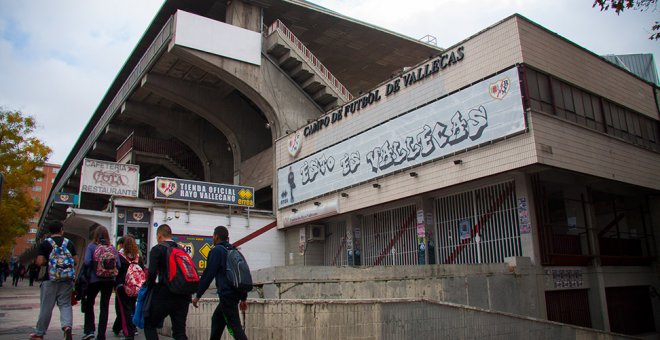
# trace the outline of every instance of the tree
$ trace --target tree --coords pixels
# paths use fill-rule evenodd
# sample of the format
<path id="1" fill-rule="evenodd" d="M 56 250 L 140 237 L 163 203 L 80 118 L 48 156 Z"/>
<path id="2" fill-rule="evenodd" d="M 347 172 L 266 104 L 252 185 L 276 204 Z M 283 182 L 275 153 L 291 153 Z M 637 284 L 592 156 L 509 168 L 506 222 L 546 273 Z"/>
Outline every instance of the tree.
<path id="1" fill-rule="evenodd" d="M 650 10 L 654 11 L 657 10 L 657 0 L 595 0 L 592 7 L 599 7 L 601 11 L 613 10 L 618 15 L 626 10 L 633 10 L 646 11 Z M 656 40 L 660 39 L 660 22 L 656 21 L 651 28 L 651 34 L 649 37 L 650 40 Z"/>
<path id="2" fill-rule="evenodd" d="M 4 176 L 3 187 L 1 192 L 0 209 L 0 258 L 9 253 L 15 238 L 25 234 L 28 226 L 28 220 L 33 217 L 38 208 L 37 203 L 29 194 L 28 190 L 36 180 L 44 176 L 41 168 L 52 150 L 32 135 L 36 128 L 36 122 L 34 118 L 26 115 L 19 111 L 6 110 L 0 106 L 0 171 Z"/>

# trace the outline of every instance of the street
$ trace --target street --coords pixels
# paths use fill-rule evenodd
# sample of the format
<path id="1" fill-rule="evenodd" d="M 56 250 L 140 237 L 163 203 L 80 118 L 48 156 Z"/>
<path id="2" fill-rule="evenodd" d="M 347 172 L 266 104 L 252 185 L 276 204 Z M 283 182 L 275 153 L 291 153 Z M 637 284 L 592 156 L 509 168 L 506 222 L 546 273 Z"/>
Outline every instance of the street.
<path id="1" fill-rule="evenodd" d="M 28 339 L 31 332 L 33 332 L 39 313 L 39 282 L 35 282 L 34 287 L 29 287 L 29 280 L 19 281 L 18 287 L 11 286 L 11 279 L 7 279 L 0 288 L 0 340 Z M 44 339 L 48 340 L 55 339 L 62 339 L 63 335 L 60 327 L 59 314 L 59 310 L 56 305 L 53 311 L 50 325 Z M 83 334 L 83 327 L 84 315 L 81 310 L 79 303 L 73 307 L 73 339 L 80 339 Z M 111 328 L 116 316 L 114 305 L 114 294 L 110 302 L 108 322 L 108 329 L 105 336 L 109 339 L 120 339 L 112 333 Z M 98 319 L 99 311 L 99 297 L 97 297 L 95 308 L 95 315 Z M 141 329 L 139 335 L 134 339 L 145 339 Z M 162 339 L 170 339 L 167 337 L 159 336 Z"/>

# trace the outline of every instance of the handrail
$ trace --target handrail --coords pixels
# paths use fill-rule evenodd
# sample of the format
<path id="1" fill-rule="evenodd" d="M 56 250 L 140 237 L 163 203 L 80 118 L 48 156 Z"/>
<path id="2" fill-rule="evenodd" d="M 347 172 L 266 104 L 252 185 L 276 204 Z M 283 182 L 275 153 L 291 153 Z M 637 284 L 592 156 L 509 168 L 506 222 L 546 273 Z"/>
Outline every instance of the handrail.
<path id="1" fill-rule="evenodd" d="M 320 61 L 282 22 L 278 19 L 270 25 L 267 30 L 266 36 L 269 36 L 276 31 L 281 32 L 284 36 L 288 38 L 291 43 L 305 59 L 310 62 L 347 101 L 353 100 L 353 96 L 346 88 Z"/>

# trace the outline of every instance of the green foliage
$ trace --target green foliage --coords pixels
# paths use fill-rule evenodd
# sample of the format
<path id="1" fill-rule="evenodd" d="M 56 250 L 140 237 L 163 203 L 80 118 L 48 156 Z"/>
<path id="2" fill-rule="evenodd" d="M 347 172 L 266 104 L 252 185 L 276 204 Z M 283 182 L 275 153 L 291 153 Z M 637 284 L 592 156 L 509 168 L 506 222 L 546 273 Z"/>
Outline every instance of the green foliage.
<path id="1" fill-rule="evenodd" d="M 618 15 L 626 10 L 653 11 L 657 10 L 657 0 L 595 0 L 592 7 L 598 7 L 602 11 L 613 10 Z M 651 26 L 651 33 L 649 37 L 650 40 L 656 40 L 660 39 L 660 22 L 656 20 L 655 24 Z"/>
<path id="2" fill-rule="evenodd" d="M 37 203 L 33 200 L 28 191 L 36 180 L 45 176 L 40 169 L 44 165 L 51 150 L 38 139 L 32 135 L 36 128 L 36 122 L 34 118 L 26 115 L 19 111 L 6 110 L 0 106 L 0 170 L 4 175 L 4 184 L 1 192 L 0 209 L 0 257 L 8 253 L 13 245 L 14 239 L 26 233 L 29 219 L 34 216 L 35 209 L 38 209 Z"/>

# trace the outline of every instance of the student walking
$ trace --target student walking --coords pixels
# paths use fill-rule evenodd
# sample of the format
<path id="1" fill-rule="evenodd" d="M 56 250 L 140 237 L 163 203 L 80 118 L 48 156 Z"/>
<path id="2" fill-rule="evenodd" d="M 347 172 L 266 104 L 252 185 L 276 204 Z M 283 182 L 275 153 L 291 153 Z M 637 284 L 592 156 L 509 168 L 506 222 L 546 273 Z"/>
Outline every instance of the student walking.
<path id="1" fill-rule="evenodd" d="M 115 248 L 110 244 L 108 230 L 102 226 L 98 226 L 93 233 L 93 239 L 86 249 L 84 258 L 84 262 L 87 272 L 88 285 L 85 302 L 83 306 L 84 314 L 84 331 L 83 340 L 94 338 L 96 333 L 96 339 L 101 340 L 106 340 L 105 334 L 107 326 L 109 309 L 109 304 L 118 270 L 121 267 L 119 255 Z M 99 292 L 101 296 L 100 303 L 100 312 L 97 329 L 95 322 L 94 306 L 96 298 Z"/>
<path id="2" fill-rule="evenodd" d="M 73 312 L 71 302 L 71 297 L 73 290 L 77 257 L 76 251 L 73 242 L 63 237 L 63 224 L 59 221 L 52 221 L 48 226 L 51 236 L 40 243 L 36 260 L 36 266 L 48 266 L 47 272 L 40 286 L 40 310 L 35 332 L 30 335 L 30 339 L 38 340 L 43 338 L 49 326 L 53 308 L 57 302 L 60 312 L 60 321 L 65 340 L 72 340 L 72 330 Z"/>
<path id="3" fill-rule="evenodd" d="M 172 291 L 167 283 L 168 279 L 168 264 L 169 260 L 168 255 L 171 255 L 174 249 L 178 248 L 178 244 L 172 240 L 172 232 L 170 227 L 166 224 L 162 224 L 157 229 L 157 240 L 160 243 L 151 248 L 149 255 L 148 277 L 147 282 L 149 289 L 153 289 L 153 295 L 149 309 L 149 315 L 145 317 L 145 325 L 144 332 L 147 340 L 153 340 L 159 338 L 156 330 L 167 316 L 171 318 L 173 338 L 177 340 L 187 340 L 186 329 L 186 321 L 192 292 L 187 294 L 183 294 Z M 192 269 L 195 276 L 194 267 Z M 155 281 L 158 276 L 158 282 Z"/>
<path id="4" fill-rule="evenodd" d="M 17 261 L 14 265 L 14 267 L 12 273 L 12 285 L 17 288 L 21 273 L 21 266 Z"/>
<path id="5" fill-rule="evenodd" d="M 229 250 L 235 249 L 229 242 L 229 237 L 227 228 L 223 226 L 219 226 L 214 229 L 213 240 L 215 246 L 210 252 L 208 257 L 207 266 L 204 271 L 200 280 L 200 285 L 195 297 L 191 300 L 195 308 L 199 300 L 209 286 L 211 282 L 215 279 L 217 290 L 219 297 L 219 303 L 212 316 L 210 340 L 219 340 L 226 326 L 230 334 L 237 340 L 247 340 L 247 337 L 242 327 L 239 312 L 239 302 L 242 311 L 247 309 L 246 298 L 247 300 L 247 291 L 237 289 L 230 281 L 227 275 L 227 261 Z"/>
<path id="6" fill-rule="evenodd" d="M 120 253 L 121 266 L 117 275 L 115 291 L 117 314 L 120 332 L 123 334 L 122 339 L 129 340 L 133 340 L 136 332 L 136 328 L 132 321 L 139 289 L 145 281 L 146 275 L 143 269 L 143 263 L 141 258 L 139 249 L 133 236 L 128 235 L 123 237 L 123 252 Z"/>
<path id="7" fill-rule="evenodd" d="M 28 269 L 29 281 L 29 286 L 33 286 L 34 282 L 37 278 L 39 271 L 39 266 L 36 265 L 36 259 L 29 265 Z"/>

